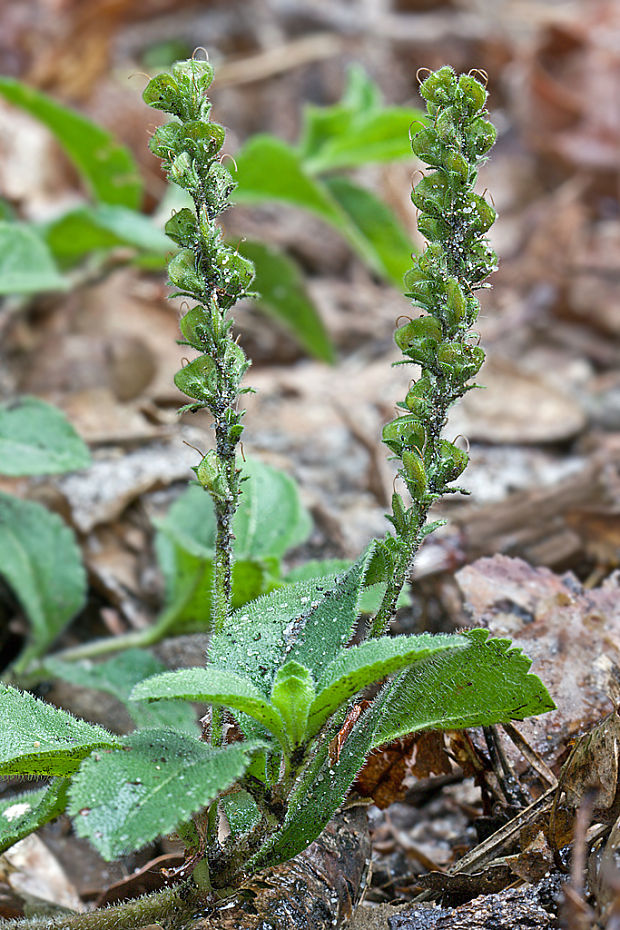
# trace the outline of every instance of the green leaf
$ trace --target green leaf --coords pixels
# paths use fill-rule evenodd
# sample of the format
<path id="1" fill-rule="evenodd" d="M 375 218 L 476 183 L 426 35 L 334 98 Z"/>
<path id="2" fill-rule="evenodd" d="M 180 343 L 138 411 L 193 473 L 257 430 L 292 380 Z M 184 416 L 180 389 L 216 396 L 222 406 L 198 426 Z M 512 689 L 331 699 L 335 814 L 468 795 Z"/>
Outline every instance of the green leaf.
<path id="1" fill-rule="evenodd" d="M 0 801 L 0 853 L 60 815 L 66 807 L 69 779 L 57 778 L 48 785 L 40 789 L 5 798 Z"/>
<path id="2" fill-rule="evenodd" d="M 332 364 L 335 360 L 334 349 L 318 311 L 306 290 L 303 275 L 297 265 L 281 251 L 256 241 L 244 240 L 239 245 L 239 252 L 254 263 L 255 271 L 253 287 L 259 294 L 258 305 L 263 311 L 285 327 L 309 353 L 322 361 Z"/>
<path id="3" fill-rule="evenodd" d="M 391 686 L 380 721 L 373 738 L 373 745 L 377 746 L 401 736 L 424 729 L 456 729 L 518 720 L 552 710 L 555 706 L 539 677 L 528 673 L 532 661 L 507 639 L 490 639 L 487 630 L 472 630 L 461 635 L 469 642 L 466 647 L 440 655 L 401 674 Z"/>
<path id="4" fill-rule="evenodd" d="M 0 406 L 0 473 L 11 476 L 53 474 L 85 468 L 90 464 L 90 453 L 86 445 L 60 410 L 34 397 L 23 397 L 17 402 Z"/>
<path id="5" fill-rule="evenodd" d="M 0 492 L 0 574 L 13 590 L 30 622 L 32 639 L 15 666 L 24 667 L 30 659 L 41 655 L 84 605 L 86 597 L 86 577 L 75 535 L 59 516 L 37 503 L 18 499 Z"/>
<path id="6" fill-rule="evenodd" d="M 88 660 L 68 662 L 52 657 L 44 661 L 43 672 L 65 680 L 72 684 L 110 694 L 126 706 L 137 727 L 168 727 L 195 735 L 199 734 L 196 715 L 192 707 L 172 702 L 162 701 L 152 707 L 133 701 L 129 696 L 137 683 L 165 671 L 165 665 L 144 649 L 130 649 L 105 661 L 96 664 Z"/>
<path id="7" fill-rule="evenodd" d="M 278 668 L 291 659 L 310 669 L 317 678 L 338 652 L 350 640 L 358 614 L 358 603 L 367 565 L 372 553 L 372 545 L 346 572 L 288 586 L 260 598 L 234 613 L 227 628 L 213 636 L 208 648 L 208 663 L 216 667 L 246 674 L 259 689 L 270 690 Z"/>
<path id="8" fill-rule="evenodd" d="M 463 636 L 452 634 L 435 634 L 424 633 L 418 635 L 387 637 L 367 641 L 340 652 L 325 670 L 317 685 L 317 696 L 309 710 L 308 723 L 308 736 L 316 733 L 340 705 L 348 702 L 350 698 L 368 685 L 411 665 L 416 665 L 429 659 L 467 646 L 467 641 Z"/>
<path id="9" fill-rule="evenodd" d="M 415 248 L 414 244 L 392 211 L 371 192 L 343 177 L 337 176 L 325 179 L 325 183 L 331 194 L 356 228 L 360 238 L 365 243 L 367 264 L 377 273 L 402 289 L 403 274 L 411 267 L 411 255 Z"/>
<path id="10" fill-rule="evenodd" d="M 239 836 L 247 833 L 260 821 L 260 812 L 252 796 L 244 790 L 231 793 L 222 798 L 220 802 L 226 817 L 230 829 L 233 836 Z"/>
<path id="11" fill-rule="evenodd" d="M 311 673 L 308 669 L 293 660 L 280 667 L 276 675 L 271 694 L 271 702 L 278 710 L 285 722 L 290 741 L 293 746 L 301 743 L 306 734 L 309 710 L 312 704 L 315 694 L 315 688 Z"/>
<path id="12" fill-rule="evenodd" d="M 94 749 L 117 746 L 120 740 L 102 728 L 74 717 L 67 712 L 40 701 L 31 695 L 0 683 L 0 717 L 2 724 L 0 731 L 0 774 L 49 775 L 67 776 L 77 769 L 82 759 Z"/>
<path id="13" fill-rule="evenodd" d="M 366 117 L 380 108 L 382 100 L 381 92 L 361 66 L 353 64 L 348 70 L 346 87 L 341 101 L 331 106 L 320 106 L 308 105 L 304 107 L 303 116 L 304 125 L 299 148 L 305 160 L 319 153 L 331 138 L 345 136 L 354 120 Z"/>
<path id="14" fill-rule="evenodd" d="M 137 165 L 128 149 L 116 142 L 112 135 L 73 110 L 58 103 L 43 93 L 11 77 L 0 77 L 0 94 L 10 103 L 23 109 L 44 124 L 55 136 L 80 173 L 95 199 L 104 203 L 123 205 L 130 208 L 139 208 L 142 195 L 142 186 Z"/>
<path id="15" fill-rule="evenodd" d="M 104 858 L 110 860 L 137 849 L 171 831 L 213 800 L 219 793 L 232 785 L 245 771 L 257 746 L 246 743 L 237 743 L 216 749 L 173 730 L 138 730 L 124 738 L 122 751 L 95 753 L 85 761 L 71 784 L 69 812 L 75 817 L 75 825 L 78 835 L 89 839 Z"/>
<path id="16" fill-rule="evenodd" d="M 310 560 L 290 570 L 284 578 L 285 583 L 290 584 L 300 581 L 315 579 L 343 571 L 349 568 L 352 563 L 348 560 L 338 559 L 326 559 L 324 560 Z M 376 583 L 368 584 L 368 576 L 364 587 L 361 593 L 358 606 L 361 614 L 374 614 L 380 606 L 386 587 L 385 583 Z M 397 603 L 397 607 L 411 606 L 411 599 L 407 590 L 403 589 L 400 594 Z"/>
<path id="17" fill-rule="evenodd" d="M 277 710 L 272 706 L 263 692 L 253 684 L 249 678 L 231 671 L 208 667 L 196 667 L 167 672 L 138 683 L 133 690 L 131 696 L 133 701 L 154 701 L 165 699 L 194 701 L 229 707 L 242 712 L 256 720 L 272 732 L 282 743 L 286 744 L 284 721 Z"/>
<path id="18" fill-rule="evenodd" d="M 27 225 L 4 221 L 0 221 L 0 294 L 30 294 L 39 292 L 65 290 L 68 286 L 68 282 L 60 273 L 45 242 L 37 232 Z"/>
<path id="19" fill-rule="evenodd" d="M 426 121 L 421 111 L 410 107 L 381 108 L 350 121 L 345 132 L 325 138 L 321 148 L 312 155 L 304 158 L 303 165 L 308 174 L 313 175 L 337 169 L 352 168 L 368 163 L 390 161 L 412 157 L 409 135 L 409 126 L 416 121 Z"/>
<path id="20" fill-rule="evenodd" d="M 307 209 L 339 228 L 344 224 L 339 210 L 323 187 L 306 173 L 298 154 L 284 142 L 272 136 L 262 134 L 251 137 L 235 156 L 237 169 L 234 175 L 238 186 L 235 190 L 235 200 L 240 203 L 257 203 L 274 200 Z"/>
<path id="21" fill-rule="evenodd" d="M 150 218 L 130 208 L 120 205 L 99 204 L 95 206 L 82 206 L 68 212 L 41 227 L 41 231 L 56 259 L 64 266 L 71 265 L 91 252 L 121 246 L 128 246 L 143 252 L 152 253 L 162 258 L 171 252 L 171 241 L 153 222 Z"/>

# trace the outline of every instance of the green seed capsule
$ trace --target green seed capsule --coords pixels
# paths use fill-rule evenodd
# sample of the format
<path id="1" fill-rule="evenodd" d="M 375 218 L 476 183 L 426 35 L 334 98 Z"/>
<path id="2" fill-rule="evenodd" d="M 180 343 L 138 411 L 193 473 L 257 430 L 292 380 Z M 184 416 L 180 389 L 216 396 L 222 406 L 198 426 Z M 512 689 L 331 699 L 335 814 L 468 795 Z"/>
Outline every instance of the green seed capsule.
<path id="1" fill-rule="evenodd" d="M 470 346 L 455 342 L 441 344 L 437 350 L 437 362 L 444 373 L 454 379 L 460 381 L 465 381 L 477 374 L 483 363 L 485 358 L 484 350 L 477 346 Z"/>
<path id="2" fill-rule="evenodd" d="M 198 231 L 196 217 L 192 210 L 187 208 L 183 208 L 172 216 L 165 224 L 165 233 L 179 245 L 189 246 L 195 241 Z"/>
<path id="3" fill-rule="evenodd" d="M 452 190 L 448 179 L 443 172 L 434 172 L 420 180 L 411 193 L 412 202 L 423 212 L 436 217 L 440 217 L 450 209 L 452 198 Z"/>
<path id="4" fill-rule="evenodd" d="M 420 131 L 413 136 L 411 143 L 413 153 L 427 164 L 436 167 L 441 167 L 445 153 L 445 149 L 440 140 L 436 132 L 433 128 L 427 128 Z"/>
<path id="5" fill-rule="evenodd" d="M 469 166 L 463 155 L 458 152 L 451 150 L 447 150 L 443 160 L 443 167 L 462 182 L 466 183 L 469 177 Z"/>
<path id="6" fill-rule="evenodd" d="M 171 76 L 167 74 L 160 74 L 149 81 L 143 93 L 143 99 L 147 105 L 179 116 L 183 116 L 184 105 L 177 81 Z"/>
<path id="7" fill-rule="evenodd" d="M 445 283 L 446 305 L 446 319 L 449 324 L 453 326 L 457 325 L 465 317 L 467 309 L 467 304 L 466 299 L 456 278 L 450 276 Z"/>
<path id="8" fill-rule="evenodd" d="M 454 70 L 448 66 L 444 66 L 430 75 L 421 84 L 419 90 L 423 98 L 428 101 L 431 105 L 438 106 L 444 105 L 450 101 L 456 86 L 456 76 Z"/>
<path id="9" fill-rule="evenodd" d="M 497 132 L 495 126 L 490 122 L 480 117 L 476 117 L 468 125 L 465 137 L 465 147 L 470 158 L 477 158 L 485 155 L 492 147 L 496 140 Z"/>
<path id="10" fill-rule="evenodd" d="M 431 243 L 439 243 L 443 242 L 451 236 L 451 229 L 443 219 L 422 213 L 418 218 L 418 228 L 420 233 Z"/>
<path id="11" fill-rule="evenodd" d="M 225 129 L 217 123 L 208 123 L 201 120 L 197 120 L 185 123 L 180 134 L 184 147 L 195 160 L 202 164 L 215 156 L 223 144 L 225 137 Z"/>
<path id="12" fill-rule="evenodd" d="M 434 362 L 436 355 L 437 347 L 441 340 L 442 334 L 441 326 L 438 320 L 432 316 L 425 316 L 414 320 L 397 329 L 394 339 L 396 343 L 403 353 L 419 364 L 428 366 Z"/>
<path id="13" fill-rule="evenodd" d="M 193 91 L 201 96 L 207 90 L 213 81 L 214 71 L 213 67 L 206 60 L 192 59 L 176 62 L 172 67 L 172 74 L 177 81 L 180 88 L 186 91 Z"/>
<path id="14" fill-rule="evenodd" d="M 181 152 L 182 146 L 179 140 L 179 133 L 181 126 L 177 123 L 168 123 L 157 128 L 153 134 L 149 142 L 149 148 L 156 156 L 164 159 L 169 160 Z"/>
<path id="15" fill-rule="evenodd" d="M 196 306 L 188 311 L 182 318 L 179 323 L 180 330 L 185 340 L 196 349 L 203 351 L 209 346 L 208 334 L 210 333 L 211 323 L 211 318 L 210 314 L 204 307 Z"/>
<path id="16" fill-rule="evenodd" d="M 459 134 L 459 114 L 455 107 L 449 106 L 439 114 L 435 122 L 435 129 L 438 137 L 444 143 L 457 141 Z"/>
<path id="17" fill-rule="evenodd" d="M 204 282 L 197 272 L 195 265 L 195 257 L 193 251 L 186 249 L 181 249 L 171 260 L 168 267 L 169 282 L 182 291 L 192 294 L 201 294 L 204 289 Z"/>
<path id="18" fill-rule="evenodd" d="M 470 228 L 476 235 L 485 234 L 495 221 L 497 214 L 493 207 L 485 201 L 483 197 L 473 193 L 470 200 L 471 210 L 471 224 Z"/>
<path id="19" fill-rule="evenodd" d="M 416 417 L 409 415 L 397 418 L 383 426 L 382 437 L 383 441 L 396 455 L 401 456 L 403 451 L 415 447 L 423 449 L 426 437 L 426 433 L 423 425 Z"/>
<path id="20" fill-rule="evenodd" d="M 470 75 L 462 74 L 459 78 L 455 97 L 457 104 L 464 114 L 472 116 L 482 110 L 485 104 L 487 97 L 487 92 L 481 83 Z"/>
<path id="21" fill-rule="evenodd" d="M 404 450 L 402 457 L 403 467 L 402 474 L 406 482 L 410 492 L 414 500 L 420 501 L 426 494 L 428 490 L 428 481 L 424 465 L 419 455 L 415 451 Z"/>
<path id="22" fill-rule="evenodd" d="M 468 454 L 453 444 L 445 440 L 441 440 L 439 447 L 439 461 L 435 469 L 435 476 L 441 484 L 449 483 L 457 479 L 465 469 L 469 460 Z"/>
<path id="23" fill-rule="evenodd" d="M 424 420 L 431 416 L 433 409 L 433 404 L 430 398 L 432 394 L 432 386 L 430 380 L 427 376 L 422 376 L 411 388 L 406 395 L 405 402 L 406 406 L 414 416 L 421 420 Z"/>
<path id="24" fill-rule="evenodd" d="M 217 390 L 217 370 L 214 360 L 208 356 L 200 356 L 178 371 L 173 378 L 177 388 L 191 398 L 204 402 L 208 402 L 212 400 Z"/>

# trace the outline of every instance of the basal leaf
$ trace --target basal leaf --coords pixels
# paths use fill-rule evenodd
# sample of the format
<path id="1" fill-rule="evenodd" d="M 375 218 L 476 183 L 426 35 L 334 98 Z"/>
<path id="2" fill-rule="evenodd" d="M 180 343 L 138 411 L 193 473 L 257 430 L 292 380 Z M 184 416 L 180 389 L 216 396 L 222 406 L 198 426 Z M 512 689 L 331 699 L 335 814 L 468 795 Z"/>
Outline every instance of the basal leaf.
<path id="1" fill-rule="evenodd" d="M 392 281 L 398 288 L 402 289 L 403 274 L 411 267 L 411 255 L 415 250 L 414 243 L 390 208 L 367 189 L 363 188 L 344 177 L 332 176 L 325 179 L 325 183 L 331 194 L 357 230 L 360 240 L 365 243 L 367 264 L 382 277 Z"/>
<path id="2" fill-rule="evenodd" d="M 90 464 L 89 449 L 60 410 L 34 397 L 24 397 L 15 403 L 0 406 L 0 473 L 11 476 L 52 474 L 85 468 Z"/>
<path id="3" fill-rule="evenodd" d="M 209 645 L 208 662 L 216 667 L 228 669 L 248 676 L 260 690 L 271 689 L 277 669 L 288 660 L 294 660 L 308 668 L 318 677 L 336 654 L 350 639 L 358 614 L 358 603 L 366 569 L 372 551 L 372 547 L 344 573 L 294 584 L 270 593 L 235 612 L 225 630 L 214 635 Z"/>
<path id="4" fill-rule="evenodd" d="M 64 266 L 72 264 L 91 252 L 121 246 L 132 247 L 141 252 L 153 253 L 162 257 L 171 252 L 170 240 L 147 216 L 122 205 L 99 204 L 94 206 L 81 206 L 64 214 L 42 227 L 42 233 L 55 258 Z"/>
<path id="5" fill-rule="evenodd" d="M 36 231 L 27 225 L 0 220 L 0 295 L 15 294 L 31 294 L 40 292 L 66 290 L 70 282 L 60 274 L 46 243 Z"/>
<path id="6" fill-rule="evenodd" d="M 16 664 L 21 668 L 32 658 L 41 655 L 83 606 L 86 594 L 86 577 L 79 550 L 73 531 L 58 516 L 37 503 L 18 499 L 0 492 L 0 574 L 15 593 L 29 621 L 31 630 L 30 643 Z"/>
<path id="7" fill-rule="evenodd" d="M 131 698 L 135 701 L 157 701 L 161 699 L 194 701 L 229 707 L 247 714 L 271 731 L 281 742 L 286 743 L 284 721 L 276 709 L 271 704 L 264 693 L 247 678 L 237 673 L 208 666 L 182 669 L 165 673 L 138 683 L 132 691 Z"/>
<path id="8" fill-rule="evenodd" d="M 85 761 L 72 781 L 69 810 L 74 817 L 77 834 L 88 838 L 104 858 L 110 860 L 141 847 L 172 830 L 210 802 L 222 791 L 231 786 L 245 771 L 257 746 L 246 743 L 236 743 L 215 749 L 198 740 L 171 730 L 138 730 L 123 739 L 121 751 L 95 753 Z"/>
<path id="9" fill-rule="evenodd" d="M 335 359 L 334 349 L 318 311 L 307 292 L 301 270 L 287 255 L 275 248 L 253 240 L 244 240 L 239 245 L 239 252 L 254 263 L 255 273 L 253 287 L 259 294 L 258 305 L 267 314 L 283 325 L 308 352 L 324 362 L 333 363 Z"/>
<path id="10" fill-rule="evenodd" d="M 315 694 L 315 688 L 311 673 L 308 669 L 293 660 L 278 668 L 271 694 L 271 702 L 277 709 L 285 722 L 287 731 L 292 745 L 300 744 L 306 735 L 308 716 Z"/>
<path id="11" fill-rule="evenodd" d="M 95 199 L 107 204 L 119 204 L 132 208 L 139 207 L 142 194 L 142 186 L 138 168 L 129 150 L 117 142 L 110 133 L 73 110 L 58 103 L 43 93 L 13 78 L 0 76 L 0 93 L 8 102 L 23 109 L 48 127 L 77 168 Z"/>
<path id="12" fill-rule="evenodd" d="M 165 671 L 165 666 L 148 651 L 141 649 L 130 649 L 102 662 L 94 663 L 89 660 L 68 662 L 51 657 L 44 661 L 44 672 L 79 686 L 109 693 L 125 705 L 137 727 L 169 727 L 198 736 L 196 715 L 192 707 L 174 702 L 161 701 L 152 706 L 130 700 L 131 691 L 137 683 Z"/>
<path id="13" fill-rule="evenodd" d="M 28 693 L 0 683 L 0 718 L 2 722 L 0 729 L 0 774 L 49 775 L 67 776 L 77 769 L 82 759 L 94 749 L 112 747 L 119 744 L 119 739 L 101 728 L 74 717 L 70 714 L 37 699 Z"/>
<path id="14" fill-rule="evenodd" d="M 466 648 L 467 640 L 463 636 L 452 634 L 435 634 L 424 633 L 419 635 L 386 637 L 366 641 L 341 651 L 327 667 L 317 685 L 317 695 L 309 711 L 308 722 L 308 735 L 315 734 L 339 706 L 345 703 L 359 691 L 370 684 L 397 672 L 410 665 L 417 665 L 426 661 L 432 656 L 441 655 Z"/>
<path id="15" fill-rule="evenodd" d="M 0 800 L 0 854 L 4 851 L 58 816 L 65 810 L 68 801 L 67 794 L 69 779 L 55 778 L 48 786 Z"/>
<path id="16" fill-rule="evenodd" d="M 377 746 L 401 736 L 424 729 L 454 729 L 519 720 L 551 710 L 555 706 L 541 680 L 528 672 L 532 661 L 506 639 L 490 639 L 486 630 L 473 630 L 462 634 L 469 642 L 465 648 L 440 654 L 400 675 L 391 687 L 380 721 L 373 738 L 373 745 Z"/>
<path id="17" fill-rule="evenodd" d="M 238 186 L 235 190 L 235 200 L 240 203 L 256 203 L 274 200 L 307 209 L 339 228 L 343 225 L 340 211 L 324 188 L 307 174 L 296 151 L 281 140 L 269 135 L 253 135 L 235 156 L 237 170 L 234 175 Z"/>

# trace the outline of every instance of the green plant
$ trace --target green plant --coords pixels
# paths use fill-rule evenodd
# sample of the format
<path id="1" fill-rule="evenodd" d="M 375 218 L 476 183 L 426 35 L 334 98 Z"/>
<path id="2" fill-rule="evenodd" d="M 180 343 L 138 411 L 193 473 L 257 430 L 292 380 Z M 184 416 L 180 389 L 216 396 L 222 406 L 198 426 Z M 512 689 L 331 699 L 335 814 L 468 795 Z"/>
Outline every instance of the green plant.
<path id="1" fill-rule="evenodd" d="M 32 807 L 10 822 L 13 832 L 28 831 L 68 804 L 79 834 L 87 837 L 108 859 L 136 849 L 174 828 L 185 841 L 192 878 L 183 895 L 194 905 L 210 893 L 224 894 L 245 874 L 288 860 L 315 839 L 339 807 L 370 749 L 418 730 L 486 725 L 546 712 L 554 704 L 520 650 L 480 629 L 446 635 L 384 636 L 420 541 L 438 524 L 425 522 L 431 505 L 448 492 L 467 464 L 467 454 L 440 436 L 448 407 L 468 390 L 485 357 L 467 338 L 479 310 L 475 294 L 497 262 L 484 237 L 494 218 L 494 210 L 473 190 L 478 170 L 496 136 L 485 112 L 486 90 L 473 78 L 442 67 L 421 84 L 431 124 L 414 136 L 413 150 L 433 168 L 411 194 L 429 245 L 406 277 L 413 304 L 428 312 L 397 330 L 396 339 L 406 363 L 420 364 L 423 373 L 402 401 L 403 415 L 385 426 L 383 440 L 398 460 L 408 499 L 395 492 L 392 503 L 393 534 L 375 542 L 345 571 L 294 583 L 265 595 L 237 610 L 232 610 L 232 524 L 244 473 L 234 453 L 243 427 L 238 401 L 248 361 L 230 336 L 232 306 L 252 285 L 252 266 L 223 242 L 215 220 L 227 204 L 235 182 L 217 157 L 225 133 L 210 119 L 206 93 L 213 75 L 208 62 L 186 61 L 152 80 L 143 94 L 147 103 L 171 114 L 173 119 L 155 133 L 151 145 L 175 181 L 189 191 L 195 207 L 173 215 L 166 229 L 181 248 L 169 265 L 170 282 L 194 304 L 179 324 L 185 341 L 201 354 L 177 375 L 177 384 L 191 399 L 190 408 L 207 407 L 213 415 L 217 445 L 196 467 L 198 480 L 213 501 L 216 525 L 211 637 L 206 666 L 158 674 L 137 683 L 126 699 L 131 702 L 198 701 L 212 708 L 201 739 L 171 726 L 151 726 L 119 738 L 9 687 L 0 696 L 5 725 L 0 736 L 0 773 L 52 775 L 47 793 L 32 795 Z M 384 594 L 373 619 L 357 630 L 362 641 L 352 646 L 364 585 L 383 582 Z M 160 899 L 137 906 L 143 924 L 168 908 L 169 891 Z M 225 842 L 218 841 L 217 823 L 224 812 L 231 831 Z M 240 740 L 228 743 L 223 723 L 234 719 Z M 359 693 L 381 682 L 371 701 L 354 704 Z M 80 927 L 80 917 L 63 925 Z"/>
<path id="2" fill-rule="evenodd" d="M 259 203 L 273 200 L 314 213 L 340 233 L 372 271 L 400 286 L 413 245 L 391 211 L 367 189 L 359 186 L 340 172 L 364 163 L 410 157 L 406 136 L 407 127 L 422 115 L 414 108 L 382 106 L 380 93 L 361 68 L 352 68 L 342 101 L 330 107 L 307 107 L 304 113 L 304 131 L 296 147 L 267 134 L 252 137 L 239 151 L 236 198 L 240 203 Z M 74 164 L 92 200 L 41 224 L 17 222 L 8 204 L 0 201 L 0 294 L 25 294 L 70 288 L 72 280 L 65 273 L 87 257 L 104 256 L 119 245 L 133 251 L 141 266 L 158 269 L 170 249 L 170 241 L 139 209 L 143 192 L 138 167 L 130 152 L 101 127 L 16 79 L 0 76 L 0 96 L 31 114 L 50 129 Z M 300 268 L 281 251 L 258 241 L 244 240 L 238 250 L 255 264 L 259 307 L 285 325 L 307 351 L 326 361 L 334 361 L 333 349 L 319 315 L 306 290 Z M 161 208 L 165 209 L 169 200 L 181 207 L 178 188 L 172 187 Z"/>

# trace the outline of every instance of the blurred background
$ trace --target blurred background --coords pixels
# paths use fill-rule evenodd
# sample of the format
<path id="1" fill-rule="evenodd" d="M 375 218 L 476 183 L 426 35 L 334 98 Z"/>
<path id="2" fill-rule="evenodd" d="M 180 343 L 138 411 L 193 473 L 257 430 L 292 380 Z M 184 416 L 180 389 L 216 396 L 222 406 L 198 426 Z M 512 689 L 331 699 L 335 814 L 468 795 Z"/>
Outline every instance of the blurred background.
<path id="1" fill-rule="evenodd" d="M 140 100 L 148 77 L 202 46 L 216 70 L 212 116 L 227 128 L 225 150 L 239 167 L 238 205 L 224 218 L 227 236 L 258 261 L 263 299 L 235 311 L 242 343 L 253 360 L 244 449 L 295 477 L 315 525 L 308 541 L 289 556 L 289 568 L 306 557 L 351 559 L 373 534 L 382 533 L 394 477 L 379 435 L 415 370 L 392 368 L 394 321 L 409 308 L 398 283 L 420 241 L 409 196 L 417 166 L 406 135 L 420 117 L 417 72 L 449 63 L 458 71 L 480 69 L 488 76 L 490 114 L 499 129 L 498 143 L 479 180 L 500 213 L 490 237 L 502 263 L 483 299 L 478 331 L 489 358 L 479 378 L 486 389 L 472 392 L 454 412 L 447 433 L 470 441 L 469 496 L 448 501 L 449 525 L 429 541 L 420 557 L 414 611 L 442 626 L 459 603 L 449 572 L 481 555 L 503 551 L 595 583 L 617 567 L 620 551 L 620 516 L 617 469 L 620 453 L 620 216 L 619 211 L 620 7 L 612 0 L 450 0 L 225 0 L 23 0 L 2 5 L 0 25 L 0 141 L 2 398 L 6 403 L 28 394 L 59 407 L 92 450 L 91 468 L 66 475 L 33 477 L 5 468 L 1 491 L 46 505 L 75 530 L 89 578 L 91 619 L 96 631 L 118 632 L 147 625 L 161 603 L 163 583 L 152 552 L 153 525 L 183 488 L 199 453 L 211 443 L 207 417 L 175 414 L 183 399 L 172 383 L 185 351 L 176 344 L 179 303 L 167 299 L 165 259 L 172 249 L 159 230 L 177 201 L 146 144 L 162 118 Z M 24 632 L 9 589 L 4 602 L 6 649 Z M 285 180 L 284 163 L 294 165 L 295 181 Z M 65 107 L 88 120 L 73 122 Z"/>

